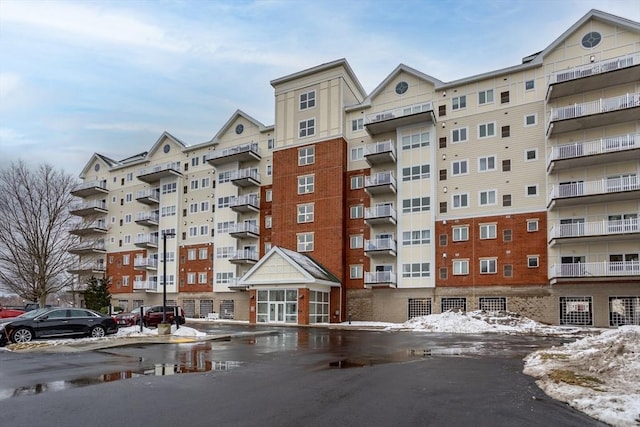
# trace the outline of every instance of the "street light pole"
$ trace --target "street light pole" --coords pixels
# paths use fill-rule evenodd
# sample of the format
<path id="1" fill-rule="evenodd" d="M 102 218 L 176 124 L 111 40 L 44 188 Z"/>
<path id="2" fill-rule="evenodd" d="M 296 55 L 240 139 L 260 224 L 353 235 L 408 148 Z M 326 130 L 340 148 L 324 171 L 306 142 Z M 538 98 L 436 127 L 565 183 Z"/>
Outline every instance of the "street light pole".
<path id="1" fill-rule="evenodd" d="M 167 271 L 167 237 L 174 237 L 176 233 L 163 232 L 163 292 L 163 308 L 162 323 L 166 325 L 166 293 Z"/>

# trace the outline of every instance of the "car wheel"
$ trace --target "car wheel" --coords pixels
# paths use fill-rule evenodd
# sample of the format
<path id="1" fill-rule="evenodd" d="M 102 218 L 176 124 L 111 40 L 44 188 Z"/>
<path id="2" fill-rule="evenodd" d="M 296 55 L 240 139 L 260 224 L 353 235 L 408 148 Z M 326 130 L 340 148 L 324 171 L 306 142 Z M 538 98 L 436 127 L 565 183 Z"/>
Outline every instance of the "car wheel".
<path id="1" fill-rule="evenodd" d="M 15 343 L 23 343 L 30 342 L 33 338 L 33 333 L 30 329 L 26 328 L 18 328 L 13 332 L 11 337 L 11 341 Z"/>
<path id="2" fill-rule="evenodd" d="M 91 329 L 90 334 L 90 336 L 93 337 L 104 337 L 105 335 L 105 331 L 104 327 L 100 326 L 95 326 Z"/>

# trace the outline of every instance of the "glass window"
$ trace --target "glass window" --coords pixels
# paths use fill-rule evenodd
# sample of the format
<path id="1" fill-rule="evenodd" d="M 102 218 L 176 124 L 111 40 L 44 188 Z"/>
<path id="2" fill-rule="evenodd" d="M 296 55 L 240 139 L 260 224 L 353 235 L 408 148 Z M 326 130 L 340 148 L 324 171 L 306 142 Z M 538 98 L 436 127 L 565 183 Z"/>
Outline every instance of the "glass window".
<path id="1" fill-rule="evenodd" d="M 265 199 L 267 202 L 271 202 L 272 200 L 272 190 L 268 189 L 270 190 L 265 190 Z"/>
<path id="2" fill-rule="evenodd" d="M 316 119 L 313 118 L 305 120 L 299 122 L 299 137 L 301 138 L 305 137 L 312 136 L 315 134 L 315 120 Z"/>
<path id="3" fill-rule="evenodd" d="M 359 189 L 363 188 L 364 184 L 364 178 L 361 174 L 357 176 L 352 176 L 351 179 L 351 189 Z"/>
<path id="4" fill-rule="evenodd" d="M 352 131 L 358 131 L 363 129 L 363 120 L 361 117 L 360 119 L 352 120 Z"/>
<path id="5" fill-rule="evenodd" d="M 315 147 L 305 147 L 298 150 L 298 165 L 300 166 L 312 164 L 315 162 Z"/>
<path id="6" fill-rule="evenodd" d="M 467 260 L 453 260 L 453 274 L 456 275 L 468 275 L 469 273 L 468 265 L 469 261 Z"/>
<path id="7" fill-rule="evenodd" d="M 478 172 L 495 171 L 496 169 L 496 156 L 489 156 L 485 157 L 480 157 L 478 160 Z"/>
<path id="8" fill-rule="evenodd" d="M 314 250 L 314 233 L 298 233 L 297 236 L 297 252 L 309 252 Z"/>
<path id="9" fill-rule="evenodd" d="M 456 194 L 452 195 L 452 208 L 456 209 L 457 208 L 464 208 L 469 206 L 469 197 L 467 193 L 463 193 L 459 194 Z"/>
<path id="10" fill-rule="evenodd" d="M 461 241 L 467 241 L 469 238 L 468 231 L 469 233 L 469 227 L 467 226 L 458 226 L 452 228 L 453 240 L 454 242 Z"/>
<path id="11" fill-rule="evenodd" d="M 538 220 L 536 219 L 532 220 L 527 220 L 527 231 L 530 232 L 534 232 L 538 231 Z"/>
<path id="12" fill-rule="evenodd" d="M 297 223 L 309 223 L 314 221 L 314 203 L 309 203 L 311 204 L 306 204 L 298 205 L 297 210 L 298 211 L 297 218 Z"/>
<path id="13" fill-rule="evenodd" d="M 491 123 L 487 123 L 481 124 L 478 126 L 478 132 L 479 138 L 483 138 L 496 136 L 495 135 L 495 124 L 496 123 L 492 122 Z"/>
<path id="14" fill-rule="evenodd" d="M 362 205 L 355 205 L 350 207 L 350 217 L 351 219 L 362 218 L 364 215 L 364 206 Z"/>
<path id="15" fill-rule="evenodd" d="M 408 167 L 402 169 L 402 181 L 408 181 L 424 179 L 430 179 L 430 165 L 426 164 L 424 165 L 420 165 Z"/>
<path id="16" fill-rule="evenodd" d="M 304 93 L 303 92 L 300 96 L 300 110 L 304 110 L 315 107 L 316 103 L 316 94 L 315 90 L 311 91 Z"/>
<path id="17" fill-rule="evenodd" d="M 402 278 L 419 277 L 430 277 L 430 263 L 412 263 L 408 264 L 402 264 Z"/>
<path id="18" fill-rule="evenodd" d="M 479 205 L 481 206 L 494 205 L 497 203 L 497 191 L 495 190 L 488 190 L 486 191 L 481 191 L 479 194 Z"/>
<path id="19" fill-rule="evenodd" d="M 531 90 L 535 89 L 535 80 L 526 80 L 525 83 L 525 90 Z"/>
<path id="20" fill-rule="evenodd" d="M 496 274 L 497 270 L 497 260 L 493 258 L 491 259 L 481 259 L 480 262 L 480 273 L 483 274 Z"/>
<path id="21" fill-rule="evenodd" d="M 528 256 L 527 257 L 528 263 L 528 267 L 531 268 L 535 268 L 539 267 L 539 256 L 535 255 L 530 255 Z"/>
<path id="22" fill-rule="evenodd" d="M 417 197 L 419 198 L 403 199 L 403 213 L 415 212 L 428 211 L 430 210 L 430 197 Z"/>
<path id="23" fill-rule="evenodd" d="M 413 134 L 402 136 L 402 149 L 405 150 L 429 146 L 430 143 L 429 138 L 430 137 L 429 132 L 419 132 Z"/>
<path id="24" fill-rule="evenodd" d="M 493 89 L 487 89 L 489 90 L 480 91 L 478 94 L 478 104 L 481 105 L 491 103 L 495 102 L 494 101 L 494 93 Z"/>
<path id="25" fill-rule="evenodd" d="M 353 249 L 359 248 L 363 248 L 363 235 L 351 235 L 350 238 L 350 248 Z"/>
<path id="26" fill-rule="evenodd" d="M 460 175 L 466 175 L 468 172 L 468 160 L 460 160 L 458 161 L 453 161 L 452 164 L 452 174 L 453 176 Z"/>
<path id="27" fill-rule="evenodd" d="M 480 239 L 496 239 L 497 233 L 497 225 L 495 224 L 482 224 L 484 225 L 480 225 Z"/>
<path id="28" fill-rule="evenodd" d="M 404 231 L 402 235 L 403 237 L 403 245 L 406 246 L 413 245 L 430 244 L 430 230 L 414 230 L 412 231 Z"/>
<path id="29" fill-rule="evenodd" d="M 452 110 L 457 110 L 466 108 L 466 95 L 460 95 L 462 96 L 454 97 L 452 99 Z"/>
<path id="30" fill-rule="evenodd" d="M 350 279 L 359 279 L 363 278 L 363 266 L 361 265 L 350 265 Z"/>
<path id="31" fill-rule="evenodd" d="M 537 122 L 537 116 L 536 114 L 532 114 L 530 115 L 526 115 L 524 121 L 524 125 L 527 126 L 532 126 L 536 124 Z"/>
<path id="32" fill-rule="evenodd" d="M 452 143 L 466 142 L 468 139 L 468 129 L 469 128 L 465 127 L 463 128 L 453 129 L 451 132 Z"/>
<path id="33" fill-rule="evenodd" d="M 307 176 L 302 176 L 298 177 L 298 194 L 302 194 L 313 193 L 314 191 L 314 183 L 315 179 L 314 175 L 305 175 Z"/>

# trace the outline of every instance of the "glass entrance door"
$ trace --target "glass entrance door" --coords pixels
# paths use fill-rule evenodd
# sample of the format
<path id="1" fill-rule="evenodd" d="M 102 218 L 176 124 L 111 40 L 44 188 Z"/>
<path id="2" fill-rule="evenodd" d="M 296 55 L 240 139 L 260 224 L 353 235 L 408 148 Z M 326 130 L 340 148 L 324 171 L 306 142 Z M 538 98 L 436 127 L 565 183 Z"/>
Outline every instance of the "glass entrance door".
<path id="1" fill-rule="evenodd" d="M 285 302 L 269 302 L 269 323 L 284 323 Z"/>

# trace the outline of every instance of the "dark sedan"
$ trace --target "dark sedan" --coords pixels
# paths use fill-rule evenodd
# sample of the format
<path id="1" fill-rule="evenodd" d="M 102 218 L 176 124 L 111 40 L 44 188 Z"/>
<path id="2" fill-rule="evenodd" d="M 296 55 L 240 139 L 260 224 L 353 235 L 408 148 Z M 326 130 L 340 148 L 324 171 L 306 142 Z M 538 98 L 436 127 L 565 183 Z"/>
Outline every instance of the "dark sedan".
<path id="1" fill-rule="evenodd" d="M 100 337 L 117 332 L 118 326 L 112 318 L 88 309 L 78 308 L 57 308 L 43 308 L 27 312 L 15 318 L 0 323 L 0 345 L 5 345 L 10 341 L 14 343 L 25 343 L 37 338 L 68 337 L 84 336 L 95 337 Z"/>

